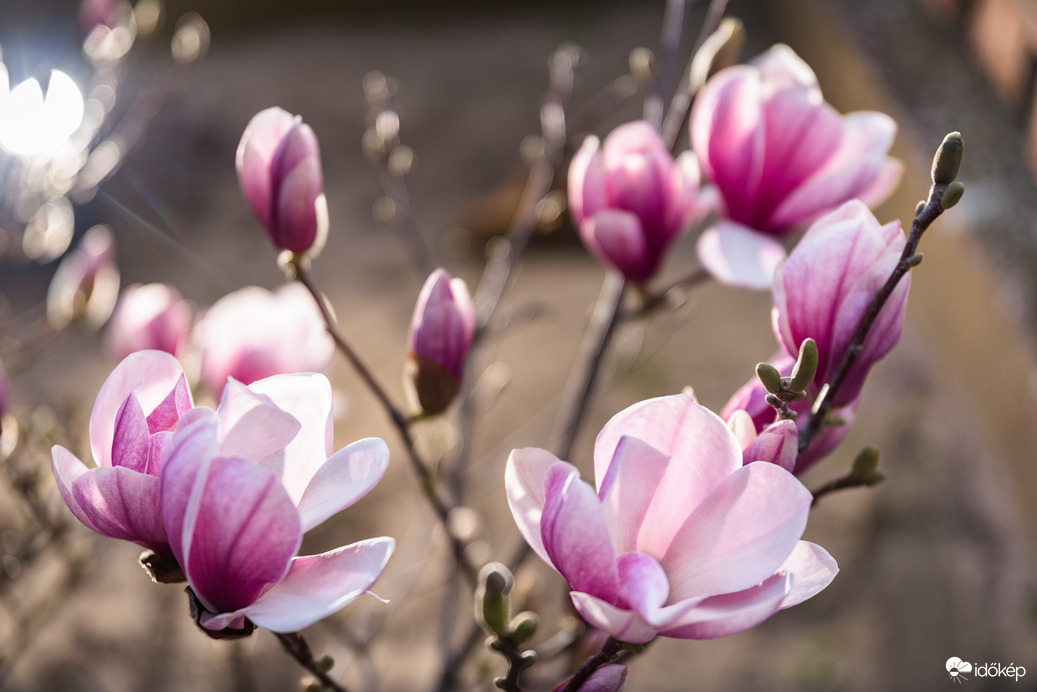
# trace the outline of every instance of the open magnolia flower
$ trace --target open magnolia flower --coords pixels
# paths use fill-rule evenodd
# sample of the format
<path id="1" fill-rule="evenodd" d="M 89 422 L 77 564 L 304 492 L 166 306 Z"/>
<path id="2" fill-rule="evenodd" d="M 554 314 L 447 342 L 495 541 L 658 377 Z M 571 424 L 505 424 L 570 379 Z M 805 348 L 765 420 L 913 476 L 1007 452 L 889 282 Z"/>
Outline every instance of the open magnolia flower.
<path id="1" fill-rule="evenodd" d="M 158 351 L 139 351 L 125 358 L 113 371 L 99 392 L 90 418 L 89 437 L 96 468 L 90 468 L 64 447 L 56 444 L 52 450 L 52 469 L 65 502 L 74 515 L 86 526 L 104 535 L 137 543 L 165 557 L 172 555 L 160 514 L 160 474 L 166 453 L 179 420 L 193 405 L 182 368 L 172 355 Z"/>
<path id="2" fill-rule="evenodd" d="M 777 611 L 803 602 L 829 585 L 838 568 L 825 549 L 801 539 L 812 498 L 810 492 L 782 466 L 768 461 L 743 464 L 743 451 L 733 432 L 719 417 L 684 394 L 642 401 L 614 416 L 597 437 L 594 454 L 596 488 L 581 480 L 576 468 L 541 449 L 529 448 L 512 451 L 506 471 L 508 501 L 520 530 L 531 547 L 569 581 L 573 604 L 585 620 L 623 642 L 644 643 L 658 635 L 694 639 L 715 638 L 751 628 Z"/>
<path id="3" fill-rule="evenodd" d="M 304 533 L 365 495 L 378 483 L 388 463 L 388 450 L 382 439 L 362 439 L 332 454 L 332 393 L 329 381 L 319 373 L 273 376 L 247 386 L 230 379 L 217 411 L 199 406 L 185 415 L 173 436 L 161 477 L 162 520 L 171 548 L 203 610 L 198 623 L 207 630 L 242 629 L 246 620 L 276 632 L 293 632 L 335 612 L 367 590 L 380 575 L 395 546 L 393 538 L 383 537 L 361 541 L 317 555 L 297 556 Z"/>
<path id="4" fill-rule="evenodd" d="M 770 286 L 775 267 L 785 253 L 775 237 L 802 228 L 825 213 L 856 197 L 871 206 L 883 200 L 899 180 L 902 164 L 886 155 L 896 133 L 896 123 L 887 115 L 869 110 L 842 115 L 824 100 L 812 69 L 787 46 L 778 44 L 751 62 L 721 70 L 706 83 L 696 100 L 691 117 L 691 140 L 706 176 L 716 185 L 724 201 L 720 220 L 701 236 L 697 247 L 701 263 L 721 281 L 760 289 Z"/>

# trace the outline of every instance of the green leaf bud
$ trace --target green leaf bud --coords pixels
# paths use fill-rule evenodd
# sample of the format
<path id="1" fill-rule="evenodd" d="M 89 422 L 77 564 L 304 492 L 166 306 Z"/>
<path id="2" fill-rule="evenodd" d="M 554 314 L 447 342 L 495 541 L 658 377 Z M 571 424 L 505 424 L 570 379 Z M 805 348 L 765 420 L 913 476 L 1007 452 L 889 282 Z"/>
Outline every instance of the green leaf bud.
<path id="1" fill-rule="evenodd" d="M 782 378 L 777 368 L 770 364 L 765 362 L 757 363 L 756 369 L 756 373 L 761 382 L 766 390 L 772 394 L 776 394 L 782 391 Z"/>
<path id="2" fill-rule="evenodd" d="M 959 202 L 965 190 L 964 184 L 959 181 L 953 181 L 945 190 L 940 202 L 941 206 L 944 210 L 950 209 Z"/>
<path id="3" fill-rule="evenodd" d="M 881 475 L 877 470 L 879 461 L 879 450 L 873 446 L 867 446 L 859 452 L 853 463 L 852 470 L 854 478 L 871 486 L 869 480 L 873 478 L 876 474 Z"/>
<path id="4" fill-rule="evenodd" d="M 957 176 L 961 161 L 963 149 L 963 140 L 960 132 L 952 132 L 946 136 L 935 154 L 932 166 L 931 173 L 933 183 L 937 185 L 949 185 Z"/>
<path id="5" fill-rule="evenodd" d="M 818 349 L 813 339 L 807 338 L 801 344 L 798 357 L 791 374 L 789 390 L 796 393 L 804 392 L 813 380 L 816 373 L 818 362 Z"/>
<path id="6" fill-rule="evenodd" d="M 490 633 L 500 637 L 506 636 L 508 632 L 507 624 L 509 618 L 510 602 L 508 595 L 513 585 L 514 581 L 510 571 L 506 566 L 498 562 L 492 562 L 484 566 L 480 572 L 478 584 L 475 595 L 475 615 L 480 624 Z"/>
<path id="7" fill-rule="evenodd" d="M 521 644 L 532 638 L 536 631 L 539 621 L 537 614 L 530 611 L 523 611 L 514 617 L 509 624 L 508 628 L 511 633 L 511 637 L 516 644 Z"/>

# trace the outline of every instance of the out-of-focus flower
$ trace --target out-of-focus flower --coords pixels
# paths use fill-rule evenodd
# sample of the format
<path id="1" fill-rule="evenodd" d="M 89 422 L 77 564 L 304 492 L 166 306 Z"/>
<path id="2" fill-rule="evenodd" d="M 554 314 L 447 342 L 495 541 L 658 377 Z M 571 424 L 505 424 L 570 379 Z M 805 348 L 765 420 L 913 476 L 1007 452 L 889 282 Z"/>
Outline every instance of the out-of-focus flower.
<path id="1" fill-rule="evenodd" d="M 573 219 L 588 250 L 604 263 L 618 270 L 630 281 L 643 284 L 657 273 L 667 249 L 679 235 L 708 212 L 712 204 L 699 193 L 700 170 L 694 154 L 687 151 L 674 160 L 656 130 L 643 120 L 622 125 L 606 137 L 602 145 L 595 136 L 587 137 L 571 163 L 568 180 L 569 205 Z"/>
<path id="2" fill-rule="evenodd" d="M 297 557 L 303 534 L 365 495 L 380 480 L 388 461 L 388 450 L 382 439 L 362 439 L 332 454 L 332 391 L 327 378 L 320 374 L 277 375 L 246 386 L 229 380 L 217 411 L 198 406 L 185 416 L 173 437 L 162 475 L 162 518 L 173 552 L 203 608 L 198 623 L 208 630 L 243 629 L 245 619 L 276 632 L 294 632 L 336 611 L 367 590 L 382 571 L 395 545 L 391 537 L 364 540 L 317 555 Z"/>
<path id="3" fill-rule="evenodd" d="M 145 350 L 160 350 L 177 356 L 188 343 L 193 320 L 191 309 L 174 287 L 164 284 L 154 283 L 145 285 L 134 284 L 124 290 L 108 324 L 107 341 L 108 350 L 117 358 L 121 359 L 136 351 Z"/>
<path id="4" fill-rule="evenodd" d="M 780 246 L 772 238 L 801 228 L 854 197 L 871 206 L 883 200 L 899 180 L 901 163 L 886 156 L 896 132 L 896 123 L 884 113 L 858 112 L 842 115 L 824 101 L 814 73 L 787 45 L 776 45 L 749 64 L 722 69 L 707 82 L 697 98 L 691 116 L 691 139 L 706 176 L 715 183 L 723 199 L 722 220 L 701 236 L 698 249 L 701 261 L 720 281 L 755 287 L 769 287 L 776 263 L 780 260 Z"/>
<path id="5" fill-rule="evenodd" d="M 91 228 L 83 237 L 78 247 L 64 258 L 55 273 L 48 290 L 47 301 L 48 320 L 55 329 L 62 329 L 73 321 L 79 321 L 90 328 L 100 328 L 110 317 L 118 299 L 120 276 L 115 257 L 115 247 L 113 235 L 106 226 L 99 225 Z"/>
<path id="6" fill-rule="evenodd" d="M 405 373 L 405 380 L 412 403 L 428 414 L 438 414 L 447 408 L 457 393 L 475 331 L 475 312 L 466 284 L 461 278 L 452 278 L 444 269 L 436 269 L 427 279 L 419 296 L 412 319 L 409 336 L 409 358 Z"/>
<path id="7" fill-rule="evenodd" d="M 773 291 L 774 298 L 773 321 L 775 332 L 786 353 L 795 354 L 806 337 L 813 338 L 818 346 L 817 375 L 807 392 L 816 397 L 823 385 L 831 381 L 874 295 L 887 281 L 907 244 L 898 220 L 882 226 L 861 201 L 853 200 L 815 222 L 776 274 Z M 899 283 L 878 315 L 842 385 L 834 395 L 833 406 L 844 406 L 857 400 L 866 375 L 872 366 L 892 349 L 900 338 L 910 283 L 909 273 Z"/>
<path id="8" fill-rule="evenodd" d="M 245 130 L 236 152 L 236 164 L 240 187 L 254 213 L 266 230 L 275 247 L 300 255 L 316 256 L 323 247 L 328 227 L 327 204 L 323 189 L 323 177 L 318 141 L 312 129 L 297 116 L 293 116 L 281 108 L 273 107 L 262 111 L 252 118 Z"/>
<path id="9" fill-rule="evenodd" d="M 745 440 L 750 437 L 742 414 L 748 416 L 756 433 L 762 436 L 768 428 L 775 434 L 776 411 L 766 400 L 767 391 L 755 375 L 738 390 L 724 406 L 720 414 L 730 424 L 746 451 Z M 829 419 L 833 423 L 824 426 L 811 442 L 810 446 L 794 460 L 794 467 L 790 469 L 797 475 L 829 455 L 845 438 L 854 420 L 857 404 L 855 400 L 845 405 L 831 410 Z M 801 401 L 789 403 L 788 407 L 798 415 L 793 422 L 797 430 L 796 443 L 798 447 L 798 431 L 806 427 L 810 418 L 812 402 L 809 398 Z M 780 351 L 767 361 L 777 368 L 783 377 L 790 376 L 796 358 Z M 754 449 L 745 457 L 755 455 L 760 449 Z M 787 468 L 787 461 L 777 462 Z M 771 437 L 769 442 L 773 444 L 777 440 Z"/>
<path id="10" fill-rule="evenodd" d="M 165 557 L 172 557 L 160 511 L 160 475 L 176 425 L 193 404 L 183 371 L 174 356 L 158 351 L 140 351 L 127 357 L 113 371 L 99 392 L 91 415 L 89 429 L 92 454 L 97 466 L 91 469 L 64 447 L 57 445 L 52 448 L 52 469 L 65 502 L 74 515 L 86 526 L 101 534 L 138 543 Z"/>
<path id="11" fill-rule="evenodd" d="M 204 313 L 195 325 L 192 338 L 201 358 L 201 384 L 214 395 L 221 391 L 229 376 L 247 384 L 275 374 L 320 371 L 326 366 L 334 350 L 334 343 L 328 334 L 321 314 L 305 287 L 297 283 L 287 283 L 273 292 L 254 286 L 240 289 L 221 298 Z"/>
<path id="12" fill-rule="evenodd" d="M 132 13 L 132 7 L 127 0 L 84 0 L 80 3 L 79 12 L 80 24 L 84 34 L 88 35 L 98 27 L 111 29 L 128 24 Z"/>
<path id="13" fill-rule="evenodd" d="M 799 603 L 825 588 L 838 570 L 834 560 L 820 547 L 801 540 L 813 496 L 794 476 L 777 464 L 766 462 L 743 463 L 743 452 L 733 433 L 721 419 L 683 394 L 640 402 L 613 417 L 597 437 L 594 454 L 596 489 L 580 479 L 578 469 L 543 450 L 531 448 L 512 451 L 505 473 L 508 501 L 521 532 L 531 547 L 569 581 L 572 601 L 584 620 L 622 641 L 644 643 L 658 635 L 696 639 L 719 637 L 753 627 L 777 611 Z"/>

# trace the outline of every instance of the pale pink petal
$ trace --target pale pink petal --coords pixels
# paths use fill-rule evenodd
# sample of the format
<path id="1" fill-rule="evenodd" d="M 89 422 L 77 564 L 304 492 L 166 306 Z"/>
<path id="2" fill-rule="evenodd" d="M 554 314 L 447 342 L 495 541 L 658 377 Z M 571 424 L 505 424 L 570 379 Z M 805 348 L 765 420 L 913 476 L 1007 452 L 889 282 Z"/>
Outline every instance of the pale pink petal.
<path id="1" fill-rule="evenodd" d="M 254 623 L 275 632 L 291 632 L 300 630 L 337 611 L 368 590 L 381 574 L 395 547 L 395 541 L 387 536 L 362 541 L 317 555 L 293 558 L 288 572 L 282 580 L 270 588 L 255 603 L 242 610 Z"/>
<path id="2" fill-rule="evenodd" d="M 105 467 L 91 470 L 78 476 L 71 484 L 71 491 L 77 505 L 88 520 L 83 522 L 98 532 L 109 537 L 131 541 L 159 552 L 168 553 L 166 536 L 160 515 L 160 478 L 119 467 Z"/>
<path id="3" fill-rule="evenodd" d="M 268 397 L 279 409 L 292 417 L 301 424 L 301 430 L 284 447 L 284 471 L 280 478 L 285 488 L 296 503 L 300 501 L 311 479 L 332 452 L 333 439 L 332 392 L 330 383 L 324 375 L 317 373 L 301 373 L 275 376 L 254 382 L 248 388 L 253 392 Z"/>
<path id="4" fill-rule="evenodd" d="M 585 621 L 621 641 L 633 643 L 646 643 L 654 639 L 657 633 L 656 629 L 644 621 L 636 612 L 618 607 L 587 593 L 572 591 L 570 596 L 576 610 Z"/>
<path id="5" fill-rule="evenodd" d="M 619 595 L 621 603 L 638 613 L 642 619 L 650 623 L 655 612 L 664 605 L 669 595 L 669 584 L 666 573 L 655 558 L 645 553 L 631 552 L 620 556 L 616 562 L 619 578 Z"/>
<path id="6" fill-rule="evenodd" d="M 603 209 L 606 204 L 606 198 L 602 160 L 600 153 L 600 140 L 594 136 L 587 136 L 574 156 L 570 165 L 568 179 L 568 199 L 570 212 L 576 226 L 579 227 L 585 219 Z"/>
<path id="7" fill-rule="evenodd" d="M 794 476 L 775 464 L 755 462 L 744 466 L 725 478 L 688 518 L 674 538 L 661 562 L 670 580 L 672 598 L 677 600 L 699 596 L 729 593 L 743 590 L 758 584 L 775 572 L 791 553 L 802 535 L 813 496 Z"/>
<path id="8" fill-rule="evenodd" d="M 605 264 L 615 268 L 632 281 L 643 281 L 650 277 L 657 268 L 658 258 L 650 258 L 642 224 L 639 218 L 631 212 L 611 208 L 602 210 L 585 220 L 579 227 L 580 235 L 589 251 Z"/>
<path id="9" fill-rule="evenodd" d="M 594 448 L 595 478 L 604 480 L 622 435 L 638 438 L 662 453 L 670 456 L 671 460 L 645 517 L 637 543 L 637 549 L 654 555 L 664 555 L 671 540 L 690 513 L 725 477 L 742 466 L 742 451 L 732 433 L 721 419 L 685 394 L 645 400 L 628 408 L 612 418 L 598 435 Z"/>
<path id="10" fill-rule="evenodd" d="M 575 590 L 591 594 L 609 601 L 615 601 L 618 588 L 618 579 L 613 548 L 603 507 L 592 487 L 580 479 L 569 465 L 555 464 L 548 469 L 544 479 L 545 504 L 541 520 L 541 535 L 545 549 L 555 567 Z"/>
<path id="11" fill-rule="evenodd" d="M 816 77 L 813 71 L 805 61 L 801 58 L 786 44 L 776 44 L 752 60 L 752 64 L 758 68 L 765 82 L 775 89 L 788 89 L 792 88 L 806 90 L 815 101 L 820 101 L 821 96 Z"/>
<path id="12" fill-rule="evenodd" d="M 722 283 L 745 288 L 763 290 L 771 287 L 776 269 L 785 258 L 786 253 L 782 244 L 773 238 L 754 231 L 736 222 L 720 220 L 702 233 L 696 243 L 696 250 L 700 263 L 715 278 Z"/>
<path id="13" fill-rule="evenodd" d="M 514 449 L 510 454 L 505 468 L 505 486 L 508 503 L 517 526 L 524 539 L 544 562 L 551 564 L 551 560 L 546 551 L 541 536 L 541 518 L 545 503 L 544 481 L 548 470 L 552 465 L 564 463 L 548 451 L 537 448 Z M 568 465 L 571 469 L 570 473 L 577 473 L 574 466 Z"/>
<path id="14" fill-rule="evenodd" d="M 598 494 L 604 505 L 610 533 L 616 553 L 621 554 L 636 550 L 638 537 L 647 511 L 670 462 L 670 458 L 637 438 L 625 436 L 620 439 L 605 478 L 601 481 Z"/>
<path id="15" fill-rule="evenodd" d="M 775 574 L 757 585 L 736 593 L 728 593 L 708 598 L 673 622 L 671 626 L 659 633 L 665 636 L 688 639 L 707 639 L 730 635 L 753 627 L 773 615 L 780 607 L 782 600 L 788 592 L 790 578 L 784 574 Z"/>
<path id="16" fill-rule="evenodd" d="M 209 611 L 216 613 L 234 611 L 255 602 L 267 586 L 278 582 L 285 574 L 301 543 L 301 530 L 298 512 L 276 477 L 249 460 L 237 458 L 216 458 L 211 461 L 204 477 L 199 477 L 195 485 L 202 485 L 188 562 L 183 567 L 194 591 Z"/>
<path id="17" fill-rule="evenodd" d="M 299 436 L 302 425 L 300 420 L 281 408 L 266 394 L 231 378 L 224 389 L 218 411 L 221 427 L 220 455 L 241 457 L 258 462 L 266 459 L 265 465 L 278 474 L 282 473 L 285 462 L 282 451 L 288 444 Z M 276 456 L 276 464 L 266 458 L 272 455 Z M 321 462 L 327 455 L 321 455 Z"/>
<path id="18" fill-rule="evenodd" d="M 366 438 L 348 445 L 331 456 L 312 477 L 301 498 L 298 507 L 303 533 L 319 524 L 329 517 L 351 505 L 370 491 L 381 479 L 389 460 L 389 451 L 384 441 L 377 438 Z"/>
<path id="19" fill-rule="evenodd" d="M 90 417 L 89 432 L 92 453 L 98 466 L 112 466 L 111 454 L 116 416 L 127 396 L 139 387 L 137 397 L 144 413 L 150 412 L 163 401 L 183 375 L 182 367 L 172 355 L 159 351 L 139 351 L 128 356 L 116 366 L 100 390 Z"/>
<path id="20" fill-rule="evenodd" d="M 754 442 L 758 434 L 752 417 L 749 412 L 742 408 L 737 408 L 729 413 L 727 412 L 728 406 L 721 413 L 722 417 L 726 417 L 729 426 L 743 450 L 748 449 L 750 445 Z M 735 401 L 734 397 L 731 401 Z"/>
<path id="21" fill-rule="evenodd" d="M 241 190 L 261 223 L 268 229 L 272 228 L 272 217 L 273 207 L 270 168 L 277 147 L 294 122 L 293 116 L 281 108 L 273 107 L 264 110 L 254 116 L 246 127 L 236 153 L 236 166 Z"/>
<path id="22" fill-rule="evenodd" d="M 89 528 L 95 531 L 99 531 L 88 514 L 82 510 L 72 491 L 72 485 L 77 479 L 90 470 L 86 465 L 67 449 L 59 445 L 54 445 L 52 449 L 52 470 L 65 503 L 76 518 Z"/>
<path id="23" fill-rule="evenodd" d="M 783 609 L 796 605 L 812 597 L 827 587 L 835 577 L 839 570 L 837 563 L 831 555 L 821 547 L 813 543 L 800 540 L 792 553 L 779 569 L 779 573 L 791 574 L 791 589 L 782 600 L 779 607 Z"/>
<path id="24" fill-rule="evenodd" d="M 744 463 L 763 461 L 774 463 L 790 472 L 794 470 L 798 455 L 798 430 L 796 422 L 792 420 L 782 420 L 774 423 L 763 430 L 759 435 L 746 449 L 743 454 Z"/>

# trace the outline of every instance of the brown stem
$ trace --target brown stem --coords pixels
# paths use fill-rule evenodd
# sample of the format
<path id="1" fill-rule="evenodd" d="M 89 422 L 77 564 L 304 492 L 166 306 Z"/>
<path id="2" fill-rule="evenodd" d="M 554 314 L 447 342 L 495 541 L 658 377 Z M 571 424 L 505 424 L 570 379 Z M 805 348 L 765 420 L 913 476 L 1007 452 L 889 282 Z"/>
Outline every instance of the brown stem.
<path id="1" fill-rule="evenodd" d="M 318 679 L 323 687 L 334 692 L 347 692 L 345 687 L 334 681 L 321 667 L 313 655 L 307 643 L 300 633 L 296 632 L 286 633 L 274 633 L 285 651 L 313 676 Z"/>
<path id="2" fill-rule="evenodd" d="M 858 477 L 852 471 L 843 476 L 829 481 L 812 491 L 813 499 L 811 503 L 811 508 L 817 505 L 820 499 L 824 496 L 837 491 L 852 488 L 868 486 L 869 483 Z"/>
<path id="3" fill-rule="evenodd" d="M 610 636 L 602 649 L 596 654 L 585 662 L 563 687 L 561 692 L 577 692 L 596 670 L 615 659 L 623 649 L 623 643 Z"/>

